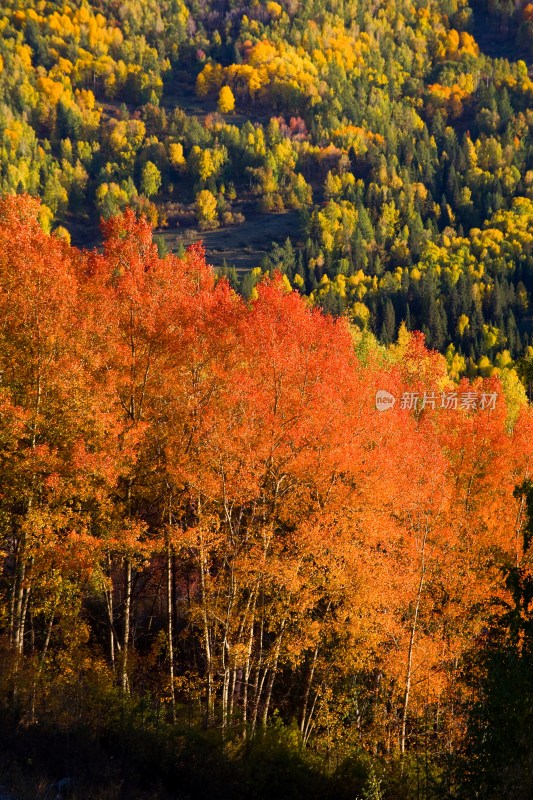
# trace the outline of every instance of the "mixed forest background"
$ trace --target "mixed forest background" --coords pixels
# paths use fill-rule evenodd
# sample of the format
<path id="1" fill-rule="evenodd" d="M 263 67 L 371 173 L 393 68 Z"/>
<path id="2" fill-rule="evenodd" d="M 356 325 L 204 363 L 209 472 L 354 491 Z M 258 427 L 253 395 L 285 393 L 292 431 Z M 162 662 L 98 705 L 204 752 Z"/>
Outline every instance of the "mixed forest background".
<path id="1" fill-rule="evenodd" d="M 160 248 L 183 249 L 192 239 L 213 237 L 213 228 L 230 226 L 228 238 L 215 238 L 208 255 L 249 298 L 263 271 L 281 267 L 293 287 L 329 312 L 346 314 L 387 343 L 395 340 L 400 324 L 425 333 L 428 345 L 445 353 L 455 375 L 489 375 L 528 354 L 531 341 L 532 103 L 533 7 L 525 2 L 347 2 L 265 3 L 104 0 L 72 3 L 5 0 L 0 11 L 0 189 L 6 193 L 27 193 L 44 198 L 52 226 L 82 245 L 99 241 L 98 222 L 132 205 L 161 230 Z"/>
<path id="2" fill-rule="evenodd" d="M 362 798 L 366 800 L 529 800 L 533 791 L 532 444 L 533 326 L 533 3 L 450 0 L 292 0 L 245 3 L 172 0 L 3 0 L 0 10 L 0 392 L 0 779 L 21 797 L 48 797 L 53 782 L 68 775 L 65 792 L 79 798 Z M 389 391 L 399 400 L 387 413 L 374 406 L 377 390 Z"/>

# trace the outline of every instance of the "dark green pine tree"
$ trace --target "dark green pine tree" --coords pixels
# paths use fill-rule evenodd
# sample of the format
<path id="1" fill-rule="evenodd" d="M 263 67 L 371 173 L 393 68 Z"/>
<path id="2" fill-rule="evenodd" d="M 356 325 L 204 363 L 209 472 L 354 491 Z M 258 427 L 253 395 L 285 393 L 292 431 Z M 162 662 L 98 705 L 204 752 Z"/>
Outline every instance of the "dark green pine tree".
<path id="1" fill-rule="evenodd" d="M 360 202 L 357 206 L 358 216 L 357 228 L 360 232 L 363 239 L 366 243 L 370 243 L 374 241 L 375 235 L 371 220 L 367 210 L 363 204 Z"/>
<path id="2" fill-rule="evenodd" d="M 318 284 L 315 268 L 314 266 L 310 266 L 309 259 L 305 263 L 305 282 L 306 292 L 309 294 L 317 288 Z"/>
<path id="3" fill-rule="evenodd" d="M 290 237 L 287 237 L 283 247 L 283 253 L 282 255 L 285 272 L 290 280 L 292 281 L 295 273 L 296 263 L 296 254 Z"/>
<path id="4" fill-rule="evenodd" d="M 460 183 L 458 175 L 452 163 L 449 169 L 446 181 L 446 196 L 450 205 L 455 209 L 459 206 L 461 197 L 460 192 Z"/>
<path id="5" fill-rule="evenodd" d="M 409 248 L 414 259 L 417 260 L 420 258 L 426 239 L 426 234 L 420 213 L 415 212 L 409 221 L 409 237 L 408 242 Z"/>
<path id="6" fill-rule="evenodd" d="M 507 318 L 506 332 L 507 340 L 507 346 L 512 357 L 515 358 L 520 355 L 520 337 L 515 317 L 511 309 L 509 310 Z"/>
<path id="7" fill-rule="evenodd" d="M 498 278 L 495 278 L 492 292 L 490 296 L 490 317 L 495 320 L 499 318 L 502 314 L 504 306 L 504 293 Z"/>
<path id="8" fill-rule="evenodd" d="M 370 270 L 371 274 L 373 274 L 379 277 L 383 274 L 383 264 L 379 253 L 375 253 L 372 266 Z"/>
<path id="9" fill-rule="evenodd" d="M 369 259 L 368 258 L 367 248 L 359 227 L 354 234 L 352 247 L 354 268 L 357 270 L 361 269 L 366 272 L 368 268 Z"/>
<path id="10" fill-rule="evenodd" d="M 504 87 L 498 94 L 497 100 L 498 112 L 500 117 L 502 129 L 506 127 L 513 116 L 513 109 L 507 89 Z"/>
<path id="11" fill-rule="evenodd" d="M 305 275 L 304 260 L 303 251 L 299 248 L 297 255 L 295 271 L 295 275 L 299 275 L 305 282 Z"/>
<path id="12" fill-rule="evenodd" d="M 390 298 L 387 298 L 384 303 L 383 308 L 383 315 L 380 338 L 383 343 L 388 344 L 392 343 L 395 339 L 396 329 L 396 317 L 393 303 Z"/>
<path id="13" fill-rule="evenodd" d="M 412 326 L 411 321 L 411 316 L 409 303 L 407 303 L 406 308 L 405 321 L 405 325 L 408 331 L 413 330 Z"/>

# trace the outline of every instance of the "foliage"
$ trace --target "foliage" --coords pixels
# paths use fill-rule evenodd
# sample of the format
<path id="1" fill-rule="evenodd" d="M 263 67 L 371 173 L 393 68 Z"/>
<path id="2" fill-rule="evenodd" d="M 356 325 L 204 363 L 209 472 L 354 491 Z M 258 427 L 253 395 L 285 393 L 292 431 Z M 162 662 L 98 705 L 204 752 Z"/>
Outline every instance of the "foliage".
<path id="1" fill-rule="evenodd" d="M 309 306 L 281 273 L 254 283 L 246 300 L 215 276 L 198 244 L 181 256 L 160 255 L 148 223 L 130 210 L 103 223 L 103 250 L 81 251 L 41 228 L 39 202 L 25 195 L 0 201 L 0 473 L 0 548 L 3 566 L 0 580 L 1 700 L 11 720 L 32 727 L 42 720 L 63 730 L 83 728 L 96 738 L 113 738 L 117 724 L 128 730 L 132 758 L 175 777 L 177 757 L 183 759 L 193 795 L 204 796 L 210 770 L 191 768 L 216 737 L 216 779 L 227 770 L 243 779 L 243 796 L 322 796 L 415 797 L 414 766 L 425 760 L 425 797 L 450 785 L 449 754 L 461 752 L 474 701 L 492 694 L 481 665 L 466 682 L 464 665 L 472 662 L 472 643 L 481 643 L 493 625 L 495 603 L 504 610 L 499 623 L 515 661 L 529 652 L 532 419 L 529 406 L 505 394 L 497 376 L 451 382 L 445 357 L 426 348 L 423 335 L 401 327 L 396 342 L 384 348 L 372 335 Z M 154 760 L 134 718 L 145 699 L 169 733 L 171 744 L 179 721 L 206 736 Z M 473 736 L 484 771 L 491 756 L 485 735 Z M 384 389 L 398 399 L 387 412 L 376 409 L 376 393 Z M 529 713 L 524 708 L 508 719 L 520 735 Z M 517 759 L 526 740 L 516 738 Z M 253 763 L 266 781 L 260 787 Z"/>

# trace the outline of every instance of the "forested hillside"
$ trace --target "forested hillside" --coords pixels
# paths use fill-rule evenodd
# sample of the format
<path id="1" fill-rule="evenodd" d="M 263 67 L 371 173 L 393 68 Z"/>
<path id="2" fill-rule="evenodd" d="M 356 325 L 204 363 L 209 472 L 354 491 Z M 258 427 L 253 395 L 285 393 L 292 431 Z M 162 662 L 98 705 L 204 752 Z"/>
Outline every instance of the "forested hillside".
<path id="1" fill-rule="evenodd" d="M 522 0 L 53 0 L 1 0 L 0 15 L 0 788 L 18 800 L 302 800 L 530 800 L 533 795 L 533 414 L 533 3 Z"/>
<path id="2" fill-rule="evenodd" d="M 387 343 L 395 340 L 402 320 L 410 330 L 424 330 L 428 344 L 446 354 L 454 375 L 490 375 L 531 354 L 533 168 L 531 143 L 533 83 L 527 69 L 533 53 L 533 11 L 531 3 L 476 2 L 469 6 L 465 0 L 354 0 L 272 1 L 264 3 L 115 0 L 5 0 L 0 11 L 0 190 L 41 196 L 49 210 L 51 226 L 71 231 L 76 242 L 96 243 L 99 215 L 107 218 L 130 205 L 143 214 L 171 241 L 186 241 L 187 232 L 231 225 L 236 235 L 244 217 L 255 219 L 258 230 L 265 215 L 292 208 L 302 214 L 293 237 L 253 263 L 253 242 L 249 262 L 258 269 L 241 277 L 243 294 L 249 297 L 262 271 L 281 266 L 293 287 L 333 314 L 343 313 Z M 225 270 L 237 285 L 230 258 Z"/>

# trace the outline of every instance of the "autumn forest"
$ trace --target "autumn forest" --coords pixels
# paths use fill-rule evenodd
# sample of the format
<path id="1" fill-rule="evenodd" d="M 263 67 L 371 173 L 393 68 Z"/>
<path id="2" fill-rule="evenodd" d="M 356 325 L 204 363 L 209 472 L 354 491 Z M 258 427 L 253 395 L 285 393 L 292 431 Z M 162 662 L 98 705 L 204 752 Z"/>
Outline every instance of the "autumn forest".
<path id="1" fill-rule="evenodd" d="M 0 800 L 473 800 L 529 800 L 533 795 L 533 272 L 533 5 L 522 0 L 267 0 L 2 0 L 0 27 Z"/>

